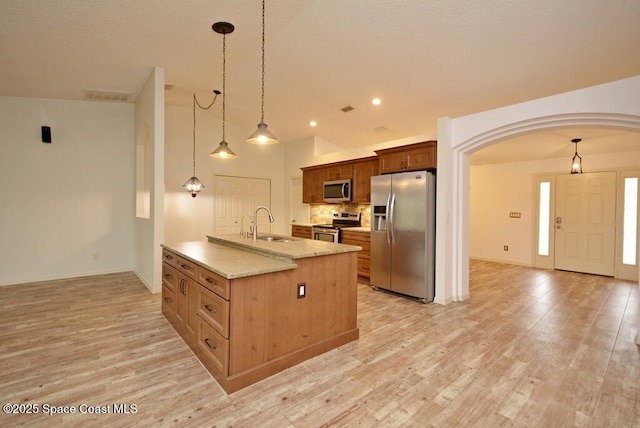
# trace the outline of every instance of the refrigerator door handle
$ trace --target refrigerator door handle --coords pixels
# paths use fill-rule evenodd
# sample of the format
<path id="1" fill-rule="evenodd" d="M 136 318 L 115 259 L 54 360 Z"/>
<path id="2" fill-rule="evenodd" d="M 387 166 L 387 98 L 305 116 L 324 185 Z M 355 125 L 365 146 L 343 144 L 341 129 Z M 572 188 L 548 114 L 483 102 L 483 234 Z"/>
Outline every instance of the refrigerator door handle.
<path id="1" fill-rule="evenodd" d="M 385 214 L 386 212 L 386 220 L 385 231 L 387 239 L 387 243 L 389 244 L 391 243 L 390 228 L 391 224 L 390 211 L 390 206 L 391 194 L 388 194 L 386 201 Z"/>
<path id="2" fill-rule="evenodd" d="M 395 200 L 396 196 L 394 192 L 390 196 L 390 201 L 388 214 L 389 222 L 390 223 L 387 228 L 388 232 L 389 234 L 390 232 L 390 243 L 391 243 L 395 242 L 394 231 L 394 224 L 395 218 L 394 220 L 395 215 L 394 210 L 395 212 Z"/>

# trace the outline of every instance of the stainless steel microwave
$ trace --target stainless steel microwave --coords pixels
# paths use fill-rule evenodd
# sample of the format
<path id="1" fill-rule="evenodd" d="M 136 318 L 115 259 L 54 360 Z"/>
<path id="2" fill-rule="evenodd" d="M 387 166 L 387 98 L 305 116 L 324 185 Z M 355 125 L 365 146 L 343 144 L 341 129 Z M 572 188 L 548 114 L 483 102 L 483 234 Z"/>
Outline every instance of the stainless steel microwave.
<path id="1" fill-rule="evenodd" d="M 323 200 L 330 203 L 345 202 L 352 200 L 352 179 L 344 179 L 346 180 L 325 181 L 323 187 Z"/>

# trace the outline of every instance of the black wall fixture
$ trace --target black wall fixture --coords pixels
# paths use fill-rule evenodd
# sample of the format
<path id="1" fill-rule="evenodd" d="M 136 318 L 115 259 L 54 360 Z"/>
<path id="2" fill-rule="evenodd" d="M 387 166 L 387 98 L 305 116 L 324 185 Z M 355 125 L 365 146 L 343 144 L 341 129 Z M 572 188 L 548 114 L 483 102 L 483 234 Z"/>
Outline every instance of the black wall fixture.
<path id="1" fill-rule="evenodd" d="M 52 142 L 51 137 L 51 128 L 48 126 L 42 126 L 41 128 L 42 138 L 42 142 L 45 143 L 50 143 Z"/>

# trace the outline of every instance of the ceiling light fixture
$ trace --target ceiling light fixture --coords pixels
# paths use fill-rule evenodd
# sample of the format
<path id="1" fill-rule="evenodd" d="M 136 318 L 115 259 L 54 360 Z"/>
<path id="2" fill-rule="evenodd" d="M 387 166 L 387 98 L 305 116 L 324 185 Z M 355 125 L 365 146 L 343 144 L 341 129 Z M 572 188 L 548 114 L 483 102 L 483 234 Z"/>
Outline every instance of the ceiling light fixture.
<path id="1" fill-rule="evenodd" d="M 219 147 L 210 154 L 211 157 L 218 158 L 236 158 L 237 156 L 228 146 L 228 144 L 225 139 L 226 103 L 226 34 L 229 34 L 233 32 L 235 27 L 231 23 L 225 22 L 217 22 L 212 25 L 212 29 L 217 33 L 223 35 L 223 87 L 222 94 L 223 98 L 222 113 L 222 140 L 219 144 Z"/>
<path id="2" fill-rule="evenodd" d="M 312 128 L 313 127 L 317 126 L 317 122 L 312 120 L 312 121 L 309 122 L 309 124 Z"/>
<path id="3" fill-rule="evenodd" d="M 373 98 L 375 99 L 371 99 L 373 100 L 371 101 L 373 105 L 379 105 L 381 104 L 381 100 L 378 98 Z"/>
<path id="4" fill-rule="evenodd" d="M 575 153 L 572 159 L 572 164 L 570 172 L 572 174 L 582 173 L 582 158 L 578 155 L 577 148 L 577 143 L 581 141 L 581 139 L 580 138 L 576 138 L 571 140 L 575 145 Z"/>
<path id="5" fill-rule="evenodd" d="M 205 187 L 196 176 L 195 171 L 195 163 L 196 141 L 196 96 L 194 92 L 193 97 L 193 176 L 183 185 L 191 195 L 195 198 L 201 189 Z"/>
<path id="6" fill-rule="evenodd" d="M 279 140 L 267 129 L 267 125 L 264 121 L 264 105 L 265 59 L 265 1 L 263 0 L 262 3 L 262 82 L 261 105 L 261 120 L 257 127 L 257 129 L 246 141 L 252 144 L 271 144 L 278 143 Z"/>

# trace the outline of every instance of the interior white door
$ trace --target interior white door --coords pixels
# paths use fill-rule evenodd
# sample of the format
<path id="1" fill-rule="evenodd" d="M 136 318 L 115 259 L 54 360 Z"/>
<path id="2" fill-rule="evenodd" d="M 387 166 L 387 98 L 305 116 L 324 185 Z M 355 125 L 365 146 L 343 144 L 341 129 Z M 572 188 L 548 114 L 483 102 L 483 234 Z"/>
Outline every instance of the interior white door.
<path id="1" fill-rule="evenodd" d="M 231 234 L 240 234 L 242 217 L 246 215 L 252 217 L 257 207 L 262 205 L 270 208 L 270 180 L 265 179 L 227 176 L 215 175 L 214 180 L 215 185 L 214 196 L 214 229 L 216 235 Z M 270 233 L 270 223 L 265 211 L 261 210 L 258 217 L 258 231 Z M 252 221 L 247 217 L 244 221 L 244 232 L 248 231 Z"/>
<path id="2" fill-rule="evenodd" d="M 615 256 L 615 232 L 616 182 L 616 172 L 598 172 L 594 173 L 556 175 L 555 259 L 554 267 L 558 269 L 609 276 L 614 276 Z"/>
<path id="3" fill-rule="evenodd" d="M 289 203 L 289 210 L 291 223 L 310 223 L 310 205 L 302 203 L 303 186 L 302 177 L 298 177 L 296 178 L 292 178 L 290 182 Z"/>

